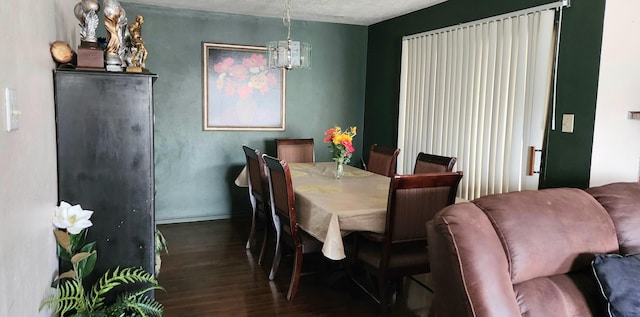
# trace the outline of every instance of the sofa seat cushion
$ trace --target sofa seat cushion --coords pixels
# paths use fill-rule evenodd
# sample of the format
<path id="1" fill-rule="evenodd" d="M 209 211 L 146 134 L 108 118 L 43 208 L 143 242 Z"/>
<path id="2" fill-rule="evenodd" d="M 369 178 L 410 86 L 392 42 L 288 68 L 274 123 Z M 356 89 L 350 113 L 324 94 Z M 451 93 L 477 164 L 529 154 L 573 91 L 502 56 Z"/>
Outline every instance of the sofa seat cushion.
<path id="1" fill-rule="evenodd" d="M 594 311 L 600 311 L 604 312 L 604 303 L 598 291 L 596 283 L 590 270 L 587 269 L 583 271 L 537 278 L 514 285 L 514 291 L 516 296 L 516 300 L 520 308 L 522 316 L 534 317 L 563 316 L 597 316 L 600 314 L 593 314 Z"/>

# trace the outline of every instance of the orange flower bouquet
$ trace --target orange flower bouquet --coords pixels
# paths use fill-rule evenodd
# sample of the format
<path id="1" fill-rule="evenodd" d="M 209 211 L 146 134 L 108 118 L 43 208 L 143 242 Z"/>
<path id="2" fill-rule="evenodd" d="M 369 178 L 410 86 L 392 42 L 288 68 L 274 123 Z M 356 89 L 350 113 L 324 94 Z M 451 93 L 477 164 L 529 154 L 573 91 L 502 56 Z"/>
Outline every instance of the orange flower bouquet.
<path id="1" fill-rule="evenodd" d="M 325 136 L 324 142 L 329 143 L 329 147 L 333 155 L 333 159 L 337 164 L 336 177 L 341 179 L 343 172 L 343 164 L 348 164 L 354 151 L 352 143 L 353 137 L 356 136 L 357 131 L 356 127 L 351 127 L 343 131 L 340 126 L 336 126 L 329 129 L 324 132 Z"/>

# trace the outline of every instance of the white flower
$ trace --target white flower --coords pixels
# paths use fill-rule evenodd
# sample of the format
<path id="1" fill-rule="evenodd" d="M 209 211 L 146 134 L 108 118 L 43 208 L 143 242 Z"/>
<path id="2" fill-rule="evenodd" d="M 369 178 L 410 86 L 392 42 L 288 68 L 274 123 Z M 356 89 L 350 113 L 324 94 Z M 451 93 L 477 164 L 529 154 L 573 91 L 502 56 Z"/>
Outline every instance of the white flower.
<path id="1" fill-rule="evenodd" d="M 84 229 L 92 226 L 92 222 L 88 219 L 93 215 L 93 211 L 87 210 L 83 210 L 80 205 L 76 205 L 72 206 L 68 203 L 64 201 L 60 201 L 60 206 L 56 207 L 53 223 L 57 228 L 66 229 L 71 234 L 78 234 Z"/>

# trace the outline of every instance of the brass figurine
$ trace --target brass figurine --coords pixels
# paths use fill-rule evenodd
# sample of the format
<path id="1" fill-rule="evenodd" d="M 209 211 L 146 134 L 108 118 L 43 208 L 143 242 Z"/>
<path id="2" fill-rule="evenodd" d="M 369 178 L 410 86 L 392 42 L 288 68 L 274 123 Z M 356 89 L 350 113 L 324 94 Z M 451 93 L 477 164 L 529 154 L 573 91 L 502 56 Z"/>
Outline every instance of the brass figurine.
<path id="1" fill-rule="evenodd" d="M 145 67 L 145 63 L 148 55 L 141 33 L 141 27 L 144 22 L 144 19 L 142 15 L 136 15 L 136 21 L 130 25 L 128 29 L 130 36 L 132 57 L 131 58 L 131 66 L 126 70 L 131 71 L 136 71 L 140 72 Z"/>

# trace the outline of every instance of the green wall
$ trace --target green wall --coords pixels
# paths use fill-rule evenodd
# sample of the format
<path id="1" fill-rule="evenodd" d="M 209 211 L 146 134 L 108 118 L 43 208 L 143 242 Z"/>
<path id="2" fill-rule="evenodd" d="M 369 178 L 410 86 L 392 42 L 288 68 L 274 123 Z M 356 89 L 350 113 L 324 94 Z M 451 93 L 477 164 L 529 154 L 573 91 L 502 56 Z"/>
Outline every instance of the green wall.
<path id="1" fill-rule="evenodd" d="M 558 71 L 556 118 L 558 130 L 547 132 L 544 173 L 541 177 L 541 187 L 559 187 L 564 186 L 586 188 L 589 183 L 589 179 L 598 76 L 605 0 L 581 0 L 572 2 L 570 8 L 565 9 L 562 25 Z M 397 128 L 401 47 L 402 36 L 418 33 L 544 4 L 551 1 L 517 0 L 450 0 L 441 4 L 400 17 L 369 26 L 369 44 L 367 56 L 367 73 L 364 148 L 368 148 L 373 143 L 395 145 L 397 141 Z M 562 113 L 575 113 L 575 133 L 570 134 L 559 132 Z"/>
<path id="2" fill-rule="evenodd" d="M 543 187 L 559 187 L 566 186 L 584 188 L 589 186 L 594 126 L 602 40 L 605 0 L 572 1 L 572 6 L 565 11 L 562 27 L 558 72 L 558 86 L 556 116 L 556 131 L 548 130 L 546 164 Z M 574 134 L 560 132 L 563 113 L 575 113 Z"/>
<path id="3" fill-rule="evenodd" d="M 201 42 L 259 45 L 265 45 L 268 41 L 286 39 L 286 30 L 280 18 L 267 18 L 166 8 L 122 3 L 130 23 L 138 13 L 144 16 L 145 22 L 142 27 L 142 35 L 149 53 L 146 67 L 159 76 L 154 86 L 155 134 L 156 217 L 159 222 L 171 222 L 226 218 L 235 215 L 248 215 L 250 209 L 246 188 L 238 188 L 232 183 L 244 164 L 244 155 L 241 148 L 242 143 L 272 155 L 276 154 L 273 138 L 302 137 L 314 137 L 317 161 L 329 161 L 331 156 L 323 140 L 325 130 L 335 124 L 343 126 L 363 126 L 366 64 L 367 27 L 361 26 L 314 22 L 292 21 L 292 38 L 309 42 L 312 46 L 312 70 L 294 70 L 287 73 L 286 120 L 286 132 L 274 132 L 202 131 L 202 65 Z M 356 151 L 353 162 L 359 162 L 362 146 L 362 136 L 355 138 Z"/>
<path id="4" fill-rule="evenodd" d="M 266 18 L 186 10 L 122 3 L 131 22 L 138 13 L 145 17 L 142 34 L 149 52 L 147 67 L 159 76 L 154 86 L 155 130 L 156 217 L 159 222 L 168 222 L 226 218 L 235 215 L 247 215 L 249 208 L 246 189 L 237 187 L 232 183 L 244 164 L 241 144 L 258 148 L 269 154 L 274 154 L 273 138 L 310 137 L 315 138 L 317 161 L 330 160 L 330 155 L 322 139 L 324 130 L 334 124 L 345 126 L 356 125 L 361 133 L 355 140 L 356 153 L 352 164 L 359 162 L 362 152 L 373 143 L 396 145 L 401 41 L 402 36 L 426 31 L 546 3 L 542 0 L 486 0 L 481 3 L 471 0 L 450 0 L 439 5 L 367 27 L 361 26 L 315 22 L 293 21 L 292 38 L 307 41 L 313 45 L 313 70 L 291 70 L 287 75 L 286 132 L 202 131 L 202 69 L 201 42 L 262 45 L 269 41 L 286 38 L 286 31 L 280 18 Z M 605 0 L 573 1 L 572 6 L 564 11 L 560 52 L 556 119 L 558 123 L 563 113 L 576 114 L 575 133 L 571 134 L 549 131 L 547 138 L 546 166 L 541 179 L 541 187 L 588 187 L 604 7 Z"/>

